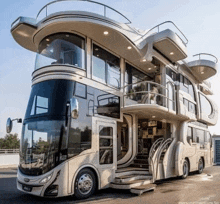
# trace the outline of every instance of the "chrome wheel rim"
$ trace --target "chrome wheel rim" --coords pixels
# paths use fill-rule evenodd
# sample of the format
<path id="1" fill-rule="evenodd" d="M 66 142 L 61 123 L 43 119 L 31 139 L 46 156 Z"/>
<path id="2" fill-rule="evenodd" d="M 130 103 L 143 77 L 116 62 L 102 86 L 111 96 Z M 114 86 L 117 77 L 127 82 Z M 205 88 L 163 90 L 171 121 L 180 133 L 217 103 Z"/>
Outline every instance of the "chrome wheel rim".
<path id="1" fill-rule="evenodd" d="M 92 189 L 93 185 L 93 180 L 90 174 L 84 174 L 79 178 L 78 185 L 78 189 L 82 195 L 83 193 L 84 195 L 89 193 Z"/>
<path id="2" fill-rule="evenodd" d="M 186 162 L 185 162 L 183 166 L 183 174 L 185 177 L 188 173 L 188 166 Z"/>

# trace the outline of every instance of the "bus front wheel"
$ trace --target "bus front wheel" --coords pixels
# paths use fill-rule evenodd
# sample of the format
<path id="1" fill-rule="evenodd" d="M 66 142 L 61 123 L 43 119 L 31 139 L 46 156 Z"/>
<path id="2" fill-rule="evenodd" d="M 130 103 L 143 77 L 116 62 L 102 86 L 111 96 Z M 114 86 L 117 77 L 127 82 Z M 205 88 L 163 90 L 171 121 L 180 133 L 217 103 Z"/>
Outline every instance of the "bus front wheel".
<path id="1" fill-rule="evenodd" d="M 82 169 L 78 174 L 75 181 L 74 188 L 75 188 L 74 192 L 75 196 L 79 199 L 83 199 L 87 198 L 92 195 L 95 191 L 96 189 L 96 185 L 97 183 L 96 178 L 93 172 L 89 169 L 85 168 L 86 169 Z"/>
<path id="2" fill-rule="evenodd" d="M 204 168 L 204 164 L 202 158 L 200 158 L 198 164 L 198 173 L 201 174 L 202 173 Z"/>
<path id="3" fill-rule="evenodd" d="M 189 173 L 189 164 L 187 160 L 184 160 L 183 165 L 183 173 L 182 177 L 181 175 L 182 179 L 186 179 L 188 177 Z"/>

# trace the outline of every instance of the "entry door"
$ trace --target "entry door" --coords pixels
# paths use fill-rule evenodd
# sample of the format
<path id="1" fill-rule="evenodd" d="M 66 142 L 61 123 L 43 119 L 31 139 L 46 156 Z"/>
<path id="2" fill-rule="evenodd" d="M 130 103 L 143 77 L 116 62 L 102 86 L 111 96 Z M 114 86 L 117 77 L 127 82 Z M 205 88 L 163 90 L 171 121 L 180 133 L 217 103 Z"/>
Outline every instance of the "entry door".
<path id="1" fill-rule="evenodd" d="M 99 155 L 99 167 L 102 168 L 114 169 L 116 168 L 117 158 L 117 147 L 116 143 L 117 135 L 116 122 L 114 121 L 101 121 L 97 120 L 96 125 L 97 134 L 98 138 L 97 143 Z"/>

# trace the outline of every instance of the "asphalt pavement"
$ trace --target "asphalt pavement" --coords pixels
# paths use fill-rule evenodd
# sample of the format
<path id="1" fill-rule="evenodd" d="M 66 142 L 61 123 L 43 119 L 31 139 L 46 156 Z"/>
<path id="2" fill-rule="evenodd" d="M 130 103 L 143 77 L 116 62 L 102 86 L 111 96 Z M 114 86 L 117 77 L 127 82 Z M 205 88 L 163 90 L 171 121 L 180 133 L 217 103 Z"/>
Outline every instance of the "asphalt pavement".
<path id="1" fill-rule="evenodd" d="M 179 178 L 173 178 L 164 180 L 157 182 L 157 187 L 154 191 L 145 193 L 140 196 L 133 195 L 129 191 L 123 190 L 106 189 L 98 191 L 91 198 L 84 200 L 78 200 L 72 196 L 65 197 L 61 198 L 43 198 L 34 196 L 18 191 L 16 187 L 16 179 L 17 169 L 15 168 L 0 169 L 0 204 L 28 204 L 32 203 L 41 204 L 43 203 L 52 204 L 56 203 L 61 204 L 85 203 L 92 204 L 134 204 L 172 204 L 176 203 L 181 204 L 220 204 L 220 166 L 213 166 L 204 170 L 202 174 L 191 173 L 187 179 L 183 180 Z"/>

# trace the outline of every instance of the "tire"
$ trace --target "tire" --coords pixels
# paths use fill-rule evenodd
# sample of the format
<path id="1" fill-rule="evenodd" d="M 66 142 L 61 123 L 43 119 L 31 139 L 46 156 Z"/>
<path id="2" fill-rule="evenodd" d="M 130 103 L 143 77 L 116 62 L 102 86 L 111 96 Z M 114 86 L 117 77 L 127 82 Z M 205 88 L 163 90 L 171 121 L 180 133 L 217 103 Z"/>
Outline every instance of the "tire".
<path id="1" fill-rule="evenodd" d="M 74 193 L 76 198 L 79 199 L 84 199 L 90 197 L 96 190 L 97 182 L 94 172 L 89 169 L 85 168 L 80 171 L 77 176 L 74 185 Z"/>
<path id="2" fill-rule="evenodd" d="M 186 179 L 188 177 L 189 173 L 189 164 L 187 160 L 186 159 L 183 163 L 183 168 L 182 166 L 183 170 L 183 175 L 181 177 L 182 179 Z"/>
<path id="3" fill-rule="evenodd" d="M 203 158 L 200 158 L 198 164 L 198 174 L 201 174 L 203 171 L 204 167 L 204 163 L 202 159 Z"/>

